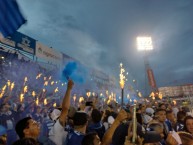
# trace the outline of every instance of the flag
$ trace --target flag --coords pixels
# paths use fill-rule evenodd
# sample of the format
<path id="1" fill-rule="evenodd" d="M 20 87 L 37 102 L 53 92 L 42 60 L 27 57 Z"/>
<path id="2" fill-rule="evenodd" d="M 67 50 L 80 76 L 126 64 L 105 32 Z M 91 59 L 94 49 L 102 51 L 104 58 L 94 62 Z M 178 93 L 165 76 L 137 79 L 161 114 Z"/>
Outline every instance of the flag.
<path id="1" fill-rule="evenodd" d="M 12 34 L 18 29 L 19 29 L 20 26 L 26 22 L 26 21 L 22 15 L 19 9 L 19 7 L 16 1 L 17 0 L 0 0 L 0 33 L 4 36 L 2 37 L 6 37 Z"/>

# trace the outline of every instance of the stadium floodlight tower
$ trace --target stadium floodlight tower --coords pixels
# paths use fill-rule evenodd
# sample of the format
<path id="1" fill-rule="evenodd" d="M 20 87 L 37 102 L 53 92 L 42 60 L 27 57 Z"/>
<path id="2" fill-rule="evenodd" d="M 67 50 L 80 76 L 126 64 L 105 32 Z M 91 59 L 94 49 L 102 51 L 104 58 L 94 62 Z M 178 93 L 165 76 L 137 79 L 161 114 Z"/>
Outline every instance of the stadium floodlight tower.
<path id="1" fill-rule="evenodd" d="M 153 71 L 150 68 L 148 60 L 148 55 L 147 55 L 149 51 L 153 50 L 152 38 L 151 37 L 147 37 L 139 36 L 141 37 L 137 37 L 137 47 L 138 51 L 144 51 L 144 57 L 145 73 L 145 95 L 143 95 L 147 97 L 147 87 L 148 87 L 147 83 L 147 79 L 149 80 L 149 84 L 151 87 L 152 89 L 153 87 L 157 88 L 156 85 L 155 80 L 153 75 Z"/>

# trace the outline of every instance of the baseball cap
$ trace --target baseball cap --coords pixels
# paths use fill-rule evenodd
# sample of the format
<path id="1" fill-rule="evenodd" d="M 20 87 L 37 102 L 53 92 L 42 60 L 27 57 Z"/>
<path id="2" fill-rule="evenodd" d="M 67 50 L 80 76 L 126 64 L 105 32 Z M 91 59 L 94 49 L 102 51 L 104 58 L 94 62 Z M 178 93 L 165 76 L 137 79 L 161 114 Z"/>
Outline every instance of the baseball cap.
<path id="1" fill-rule="evenodd" d="M 59 109 L 53 109 L 53 110 L 50 114 L 50 118 L 55 121 L 55 119 L 56 121 L 59 116 L 60 116 L 61 112 Z"/>

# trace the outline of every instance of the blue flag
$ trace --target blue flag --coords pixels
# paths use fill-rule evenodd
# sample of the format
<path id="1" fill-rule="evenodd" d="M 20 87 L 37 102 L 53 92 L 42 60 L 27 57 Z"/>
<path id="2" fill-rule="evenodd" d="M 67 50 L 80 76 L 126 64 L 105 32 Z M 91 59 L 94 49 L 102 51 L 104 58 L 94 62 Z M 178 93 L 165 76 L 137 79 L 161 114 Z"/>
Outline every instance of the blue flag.
<path id="1" fill-rule="evenodd" d="M 19 7 L 16 1 L 17 0 L 0 0 L 0 31 L 4 37 L 6 37 L 12 34 L 18 29 L 19 29 L 20 26 L 26 22 L 26 21 L 22 15 L 19 9 Z"/>

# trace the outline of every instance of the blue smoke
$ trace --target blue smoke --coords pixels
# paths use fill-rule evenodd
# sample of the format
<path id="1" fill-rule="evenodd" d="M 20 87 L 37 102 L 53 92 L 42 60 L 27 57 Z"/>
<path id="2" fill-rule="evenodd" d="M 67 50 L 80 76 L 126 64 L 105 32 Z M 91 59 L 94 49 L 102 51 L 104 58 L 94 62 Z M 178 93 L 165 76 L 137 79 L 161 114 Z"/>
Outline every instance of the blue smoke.
<path id="1" fill-rule="evenodd" d="M 83 83 L 85 82 L 86 76 L 87 72 L 86 74 L 86 69 L 81 65 L 75 62 L 69 62 L 69 64 L 68 62 L 62 72 L 62 79 L 66 81 L 69 79 L 72 79 L 74 82 Z"/>

